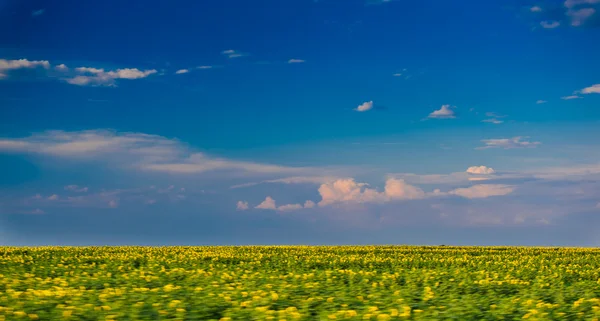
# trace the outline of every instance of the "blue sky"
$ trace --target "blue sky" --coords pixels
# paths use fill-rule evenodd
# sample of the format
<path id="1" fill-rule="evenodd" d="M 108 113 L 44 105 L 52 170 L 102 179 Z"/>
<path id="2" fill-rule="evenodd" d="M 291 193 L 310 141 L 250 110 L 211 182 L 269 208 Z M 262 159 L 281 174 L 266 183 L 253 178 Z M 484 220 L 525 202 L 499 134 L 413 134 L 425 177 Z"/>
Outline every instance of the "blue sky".
<path id="1" fill-rule="evenodd" d="M 600 42 L 600 0 L 533 1 L 396 1 L 392 0 L 190 1 L 59 1 L 4 1 L 0 1 L 0 243 L 15 245 L 52 244 L 418 244 L 600 245 L 600 142 Z"/>

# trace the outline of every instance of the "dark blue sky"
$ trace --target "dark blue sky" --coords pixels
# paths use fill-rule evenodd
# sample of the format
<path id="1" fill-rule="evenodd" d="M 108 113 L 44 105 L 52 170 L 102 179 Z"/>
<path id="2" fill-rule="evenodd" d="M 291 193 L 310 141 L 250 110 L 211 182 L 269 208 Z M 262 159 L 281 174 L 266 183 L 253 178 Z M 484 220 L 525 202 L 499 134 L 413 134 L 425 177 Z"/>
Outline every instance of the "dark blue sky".
<path id="1" fill-rule="evenodd" d="M 600 2 L 596 0 L 537 1 L 396 1 L 392 0 L 188 1 L 4 1 L 0 1 L 0 242 L 7 244 L 113 244 L 382 243 L 543 244 L 597 245 L 594 215 L 600 214 L 600 78 Z"/>

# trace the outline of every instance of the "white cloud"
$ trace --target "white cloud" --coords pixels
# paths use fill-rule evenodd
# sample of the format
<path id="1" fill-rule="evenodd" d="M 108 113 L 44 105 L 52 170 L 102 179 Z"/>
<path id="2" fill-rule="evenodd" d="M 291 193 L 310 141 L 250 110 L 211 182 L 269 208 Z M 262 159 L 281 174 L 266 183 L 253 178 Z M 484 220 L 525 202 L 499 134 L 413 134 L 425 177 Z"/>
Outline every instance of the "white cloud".
<path id="1" fill-rule="evenodd" d="M 232 49 L 227 50 L 221 51 L 223 52 L 221 53 L 229 58 L 236 58 L 241 57 L 247 55 L 243 53 Z"/>
<path id="2" fill-rule="evenodd" d="M 355 182 L 353 178 L 348 179 L 341 179 L 331 183 L 322 184 L 318 190 L 322 200 L 318 203 L 321 206 L 342 202 L 356 202 L 360 203 L 367 202 L 383 202 L 391 200 L 417 199 L 422 198 L 426 195 L 420 188 L 406 184 L 402 179 L 390 178 L 386 181 L 384 192 L 379 192 L 374 189 L 364 187 L 368 184 Z"/>
<path id="3" fill-rule="evenodd" d="M 268 196 L 265 198 L 266 199 L 254 208 L 259 209 L 266 209 L 275 210 L 276 208 L 276 204 L 274 199 L 269 196 Z"/>
<path id="4" fill-rule="evenodd" d="M 129 80 L 145 78 L 158 72 L 154 69 L 142 71 L 136 68 L 127 68 L 108 71 L 101 69 L 90 67 L 79 67 L 74 69 L 79 73 L 85 74 L 89 75 L 78 75 L 74 77 L 66 79 L 66 82 L 70 84 L 82 86 L 88 85 L 97 86 L 115 86 L 115 80 L 120 79 L 127 79 Z"/>
<path id="5" fill-rule="evenodd" d="M 11 70 L 16 70 L 20 69 L 29 68 L 42 67 L 46 69 L 50 68 L 50 63 L 45 60 L 36 61 L 32 61 L 25 59 L 12 60 L 0 59 L 0 79 L 6 78 L 8 77 L 7 72 Z"/>
<path id="6" fill-rule="evenodd" d="M 277 210 L 282 211 L 289 211 L 298 210 L 303 208 L 303 206 L 299 204 L 286 204 L 288 205 L 279 206 L 277 209 Z"/>
<path id="7" fill-rule="evenodd" d="M 364 103 L 360 105 L 356 108 L 353 110 L 360 112 L 364 112 L 372 109 L 373 107 L 373 101 L 367 101 L 369 102 L 364 102 Z"/>
<path id="8" fill-rule="evenodd" d="M 315 207 L 316 204 L 312 201 L 311 200 L 307 200 L 304 204 L 304 208 L 311 208 Z"/>
<path id="9" fill-rule="evenodd" d="M 439 119 L 448 119 L 455 118 L 455 114 L 453 110 L 452 111 L 452 106 L 445 104 L 447 105 L 442 105 L 440 109 L 436 110 L 429 114 L 428 118 Z"/>
<path id="10" fill-rule="evenodd" d="M 585 88 L 580 91 L 583 94 L 591 94 L 593 93 L 600 94 L 600 84 L 595 84 L 593 85 Z"/>
<path id="11" fill-rule="evenodd" d="M 558 21 L 541 21 L 540 24 L 543 28 L 548 29 L 552 29 L 556 28 L 560 26 L 560 22 Z"/>
<path id="12" fill-rule="evenodd" d="M 495 172 L 496 171 L 492 168 L 484 166 L 470 166 L 466 171 L 467 173 L 474 174 L 494 174 Z"/>
<path id="13" fill-rule="evenodd" d="M 532 6 L 530 9 L 531 12 L 541 12 L 542 10 L 542 8 L 538 6 Z"/>
<path id="14" fill-rule="evenodd" d="M 63 71 L 64 72 L 69 70 L 69 69 L 65 64 L 61 64 L 54 67 L 54 68 L 59 71 Z"/>
<path id="15" fill-rule="evenodd" d="M 239 171 L 250 173 L 302 174 L 320 172 L 318 168 L 299 168 L 232 160 L 208 156 L 191 148 L 175 139 L 169 139 L 161 136 L 138 133 L 120 133 L 108 130 L 90 130 L 76 132 L 54 131 L 40 132 L 24 138 L 0 139 L 0 151 L 4 151 L 16 153 L 24 153 L 66 158 L 82 161 L 96 161 L 101 160 L 103 163 L 125 168 L 158 172 L 189 174 L 220 170 Z"/>
<path id="16" fill-rule="evenodd" d="M 288 62 L 289 64 L 298 63 L 304 63 L 305 61 L 306 60 L 298 59 L 289 59 Z"/>
<path id="17" fill-rule="evenodd" d="M 483 122 L 496 124 L 500 124 L 504 122 L 504 121 L 493 118 L 491 119 L 485 119 L 481 121 Z"/>
<path id="18" fill-rule="evenodd" d="M 567 16 L 569 16 L 571 20 L 571 25 L 575 27 L 577 27 L 583 25 L 590 17 L 596 13 L 596 10 L 593 8 L 580 8 L 582 9 L 572 10 L 571 9 L 567 12 Z"/>
<path id="19" fill-rule="evenodd" d="M 541 144 L 540 142 L 535 142 L 525 141 L 521 140 L 526 137 L 517 136 L 509 139 L 490 139 L 480 140 L 486 145 L 481 147 L 477 147 L 476 149 L 502 148 L 504 149 L 525 148 L 534 148 Z"/>
<path id="20" fill-rule="evenodd" d="M 119 204 L 118 205 L 118 201 L 114 200 L 110 200 L 108 203 L 108 206 L 111 208 L 117 208 Z"/>
<path id="21" fill-rule="evenodd" d="M 508 185 L 496 184 L 480 184 L 465 188 L 457 188 L 447 193 L 471 199 L 476 198 L 485 198 L 493 196 L 500 196 L 509 194 L 514 191 L 514 187 Z"/>
<path id="22" fill-rule="evenodd" d="M 242 201 L 238 201 L 237 204 L 236 209 L 239 210 L 247 210 L 249 208 L 248 203 L 249 202 Z"/>
<path id="23" fill-rule="evenodd" d="M 181 69 L 179 70 L 178 70 L 174 73 L 177 74 L 184 74 L 189 72 L 189 70 L 187 69 Z"/>
<path id="24" fill-rule="evenodd" d="M 79 192 L 88 192 L 88 187 L 81 187 L 77 185 L 69 185 L 64 187 L 64 189 L 68 191 Z"/>
<path id="25" fill-rule="evenodd" d="M 197 69 L 211 69 L 214 67 L 209 65 L 203 65 L 205 66 L 199 66 L 195 68 Z"/>
<path id="26" fill-rule="evenodd" d="M 543 104 L 548 102 L 544 100 L 543 100 L 538 100 L 537 99 L 536 104 Z"/>
<path id="27" fill-rule="evenodd" d="M 402 76 L 402 73 L 394 73 L 393 76 L 398 77 Z"/>
<path id="28" fill-rule="evenodd" d="M 571 95 L 569 96 L 565 96 L 561 97 L 561 99 L 566 100 L 579 99 L 584 98 L 577 95 Z"/>
<path id="29" fill-rule="evenodd" d="M 47 198 L 49 200 L 53 200 L 51 201 L 55 200 L 58 200 L 59 198 L 60 197 L 56 194 L 54 194 L 52 195 Z"/>

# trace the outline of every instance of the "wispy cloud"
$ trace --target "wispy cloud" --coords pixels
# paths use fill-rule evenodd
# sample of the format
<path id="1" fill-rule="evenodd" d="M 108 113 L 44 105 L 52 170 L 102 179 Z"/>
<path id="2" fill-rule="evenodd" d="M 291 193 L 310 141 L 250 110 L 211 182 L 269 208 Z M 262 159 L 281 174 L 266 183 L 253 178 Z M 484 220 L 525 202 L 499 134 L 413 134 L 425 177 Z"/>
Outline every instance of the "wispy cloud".
<path id="1" fill-rule="evenodd" d="M 215 66 L 207 65 L 202 65 L 204 66 L 199 66 L 195 68 L 197 69 L 211 69 Z"/>
<path id="2" fill-rule="evenodd" d="M 8 72 L 12 70 L 16 70 L 20 69 L 29 68 L 42 67 L 46 69 L 50 69 L 50 65 L 49 61 L 43 60 L 34 61 L 26 59 L 10 60 L 0 59 L 0 79 L 7 78 L 8 76 Z"/>
<path id="3" fill-rule="evenodd" d="M 544 29 L 552 29 L 556 28 L 560 26 L 560 22 L 558 21 L 541 21 L 540 24 Z"/>
<path id="4" fill-rule="evenodd" d="M 491 119 L 485 119 L 481 121 L 483 122 L 497 124 L 502 124 L 504 121 L 493 118 Z"/>
<path id="5" fill-rule="evenodd" d="M 442 105 L 440 109 L 434 111 L 428 115 L 428 118 L 433 119 L 450 119 L 455 118 L 455 114 L 453 110 L 451 109 L 455 107 L 445 104 L 447 105 Z"/>
<path id="6" fill-rule="evenodd" d="M 230 49 L 222 51 L 222 54 L 229 58 L 236 58 L 246 56 L 247 54 L 236 50 Z"/>
<path id="7" fill-rule="evenodd" d="M 288 62 L 289 64 L 300 63 L 304 63 L 305 61 L 306 60 L 298 59 L 289 59 Z"/>
<path id="8" fill-rule="evenodd" d="M 373 107 L 373 101 L 369 101 L 363 103 L 354 109 L 356 111 L 361 112 L 365 112 L 372 109 Z"/>
<path id="9" fill-rule="evenodd" d="M 571 95 L 569 96 L 565 96 L 561 97 L 561 99 L 566 100 L 580 99 L 584 97 L 582 97 L 577 95 Z"/>
<path id="10" fill-rule="evenodd" d="M 277 183 L 284 184 L 320 184 L 328 182 L 334 181 L 339 178 L 331 176 L 296 176 L 294 177 L 289 177 L 277 179 L 260 181 L 261 182 L 253 182 L 235 185 L 230 187 L 233 189 L 255 186 L 261 184 Z"/>
<path id="11" fill-rule="evenodd" d="M 313 168 L 299 168 L 232 160 L 210 156 L 191 148 L 175 139 L 169 139 L 161 136 L 138 133 L 121 133 L 110 130 L 89 130 L 76 132 L 52 131 L 37 133 L 25 138 L 12 138 L 0 139 L 0 151 L 18 153 L 24 153 L 55 157 L 69 158 L 74 160 L 85 161 L 104 160 L 106 164 L 110 164 L 127 169 L 178 174 L 192 174 L 213 171 L 237 171 L 251 173 L 303 174 L 320 170 Z"/>
<path id="12" fill-rule="evenodd" d="M 536 104 L 543 104 L 548 102 L 545 100 L 538 100 L 537 99 Z"/>
<path id="13" fill-rule="evenodd" d="M 542 8 L 538 6 L 532 6 L 531 8 L 530 6 L 530 11 L 533 12 L 541 12 L 542 10 Z"/>
<path id="14" fill-rule="evenodd" d="M 571 26 L 577 27 L 585 25 L 588 20 L 596 13 L 600 0 L 565 0 L 564 5 L 567 9 L 566 15 L 571 22 Z"/>
<path id="15" fill-rule="evenodd" d="M 81 193 L 82 192 L 88 192 L 88 187 L 83 187 L 76 185 L 69 185 L 64 187 L 65 190 L 75 192 Z"/>
<path id="16" fill-rule="evenodd" d="M 129 80 L 145 78 L 158 72 L 154 69 L 148 70 L 140 70 L 136 68 L 128 68 L 105 71 L 106 70 L 92 67 L 77 67 L 76 72 L 84 75 L 77 75 L 71 78 L 67 78 L 66 82 L 73 85 L 86 86 L 86 85 L 97 86 L 115 86 L 115 80 L 120 79 L 127 79 Z"/>
<path id="17" fill-rule="evenodd" d="M 521 140 L 528 137 L 517 136 L 512 138 L 492 139 L 488 139 L 480 140 L 486 145 L 481 147 L 477 147 L 476 149 L 480 149 L 501 148 L 505 149 L 526 148 L 534 148 L 541 144 L 540 142 L 534 142 Z"/>
<path id="18" fill-rule="evenodd" d="M 176 71 L 175 74 L 182 74 L 189 73 L 189 70 L 187 69 L 180 69 Z"/>
<path id="19" fill-rule="evenodd" d="M 31 13 L 31 15 L 35 17 L 38 16 L 42 15 L 45 11 L 45 9 L 38 9 L 40 10 L 36 10 Z"/>

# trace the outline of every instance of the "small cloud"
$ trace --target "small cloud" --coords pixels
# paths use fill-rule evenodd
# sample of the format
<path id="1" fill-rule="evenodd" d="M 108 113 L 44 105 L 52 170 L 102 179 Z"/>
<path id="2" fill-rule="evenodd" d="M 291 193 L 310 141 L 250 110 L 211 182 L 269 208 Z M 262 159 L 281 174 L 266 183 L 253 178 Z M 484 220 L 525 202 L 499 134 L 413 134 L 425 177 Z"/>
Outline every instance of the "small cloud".
<path id="1" fill-rule="evenodd" d="M 117 208 L 118 206 L 118 201 L 114 200 L 112 200 L 108 202 L 108 206 L 111 208 Z"/>
<path id="2" fill-rule="evenodd" d="M 52 195 L 47 198 L 49 200 L 53 200 L 51 201 L 55 200 L 58 200 L 59 198 L 60 197 L 56 194 L 54 194 Z"/>
<path id="3" fill-rule="evenodd" d="M 532 6 L 530 9 L 531 12 L 541 12 L 542 10 L 542 8 L 538 6 Z"/>
<path id="4" fill-rule="evenodd" d="M 508 117 L 505 115 L 500 115 L 496 113 L 492 112 L 487 112 L 484 114 L 488 117 L 501 118 Z"/>
<path id="5" fill-rule="evenodd" d="M 556 28 L 560 26 L 560 22 L 558 21 L 544 21 L 540 22 L 540 24 L 543 28 L 548 29 L 552 29 Z"/>
<path id="6" fill-rule="evenodd" d="M 249 208 L 248 203 L 249 202 L 239 201 L 238 201 L 236 206 L 237 210 L 247 210 Z"/>
<path id="7" fill-rule="evenodd" d="M 189 72 L 189 70 L 187 69 L 181 69 L 179 70 L 178 70 L 174 73 L 177 74 L 184 74 Z"/>
<path id="8" fill-rule="evenodd" d="M 59 64 L 61 65 L 54 66 L 55 70 L 62 71 L 64 72 L 69 70 L 69 68 L 64 64 Z"/>
<path id="9" fill-rule="evenodd" d="M 304 204 L 304 208 L 312 208 L 316 205 L 313 201 L 309 200 L 307 200 Z"/>
<path id="10" fill-rule="evenodd" d="M 356 108 L 353 110 L 360 112 L 364 112 L 372 109 L 373 107 L 373 101 L 367 101 L 369 102 L 364 102 L 364 103 L 360 105 Z"/>
<path id="11" fill-rule="evenodd" d="M 571 26 L 578 27 L 578 26 L 582 26 L 590 17 L 596 13 L 596 10 L 593 8 L 582 8 L 580 9 L 575 9 L 577 10 L 570 9 L 567 11 L 567 15 L 571 20 Z"/>
<path id="12" fill-rule="evenodd" d="M 115 80 L 118 79 L 130 79 L 129 80 L 145 78 L 158 72 L 154 69 L 143 71 L 136 68 L 127 68 L 108 71 L 104 71 L 104 69 L 99 69 L 91 67 L 79 67 L 74 69 L 80 73 L 89 75 L 80 75 L 66 79 L 66 82 L 70 84 L 82 86 L 90 85 L 95 86 L 115 86 Z"/>
<path id="13" fill-rule="evenodd" d="M 489 139 L 481 140 L 486 146 L 475 148 L 478 149 L 501 148 L 505 149 L 526 148 L 534 148 L 541 144 L 540 142 L 521 141 L 525 137 L 518 136 L 508 139 Z"/>
<path id="14" fill-rule="evenodd" d="M 402 73 L 394 73 L 393 76 L 398 77 L 402 76 Z"/>
<path id="15" fill-rule="evenodd" d="M 593 85 L 585 88 L 580 91 L 583 94 L 591 94 L 593 93 L 600 94 L 600 84 L 595 84 Z"/>
<path id="16" fill-rule="evenodd" d="M 493 196 L 501 196 L 509 194 L 514 191 L 514 187 L 508 185 L 496 184 L 480 184 L 465 188 L 458 188 L 453 190 L 448 193 L 454 195 L 464 197 L 469 199 L 480 198 L 485 198 Z"/>
<path id="17" fill-rule="evenodd" d="M 31 15 L 35 17 L 38 16 L 42 15 L 45 11 L 45 9 L 38 9 L 40 10 L 36 10 L 31 13 Z"/>
<path id="18" fill-rule="evenodd" d="M 229 58 L 236 58 L 244 56 L 246 56 L 246 54 L 240 52 L 232 49 L 227 50 L 221 51 L 223 52 L 221 53 Z"/>
<path id="19" fill-rule="evenodd" d="M 485 166 L 470 166 L 466 171 L 467 173 L 474 174 L 494 174 L 495 172 L 495 170 L 493 168 Z"/>
<path id="20" fill-rule="evenodd" d="M 543 104 L 548 102 L 544 100 L 543 100 L 538 100 L 537 99 L 536 104 Z"/>
<path id="21" fill-rule="evenodd" d="M 15 70 L 19 69 L 30 68 L 42 67 L 46 69 L 50 69 L 50 64 L 47 60 L 33 61 L 25 59 L 12 60 L 0 59 L 0 79 L 8 78 L 7 72 L 11 70 Z"/>
<path id="22" fill-rule="evenodd" d="M 303 208 L 303 206 L 299 204 L 286 204 L 288 205 L 283 205 L 277 208 L 277 210 L 282 211 L 289 211 L 301 209 Z"/>
<path id="23" fill-rule="evenodd" d="M 579 99 L 583 98 L 583 97 L 576 95 L 571 95 L 569 96 L 565 96 L 561 97 L 561 99 L 566 100 Z"/>
<path id="24" fill-rule="evenodd" d="M 304 63 L 305 61 L 306 60 L 298 59 L 289 59 L 288 62 L 288 64 L 299 63 Z"/>
<path id="25" fill-rule="evenodd" d="M 454 108 L 452 106 L 445 104 L 447 105 L 442 105 L 440 109 L 436 110 L 429 114 L 428 118 L 437 119 L 450 119 L 455 118 L 455 114 L 453 110 L 450 108 Z"/>
<path id="26" fill-rule="evenodd" d="M 79 192 L 88 192 L 88 187 L 81 187 L 77 185 L 69 185 L 64 187 L 64 189 L 68 191 Z"/>
<path id="27" fill-rule="evenodd" d="M 31 198 L 35 199 L 40 199 L 43 197 L 39 194 L 37 194 Z"/>
<path id="28" fill-rule="evenodd" d="M 199 66 L 195 68 L 197 69 L 212 69 L 213 67 L 214 66 L 206 65 L 204 66 Z"/>
<path id="29" fill-rule="evenodd" d="M 496 124 L 500 124 L 504 122 L 504 121 L 496 119 L 486 119 L 481 121 L 483 122 Z"/>
<path id="30" fill-rule="evenodd" d="M 266 209 L 275 210 L 276 208 L 276 204 L 274 199 L 269 196 L 268 196 L 265 198 L 266 199 L 254 208 L 259 209 Z"/>

